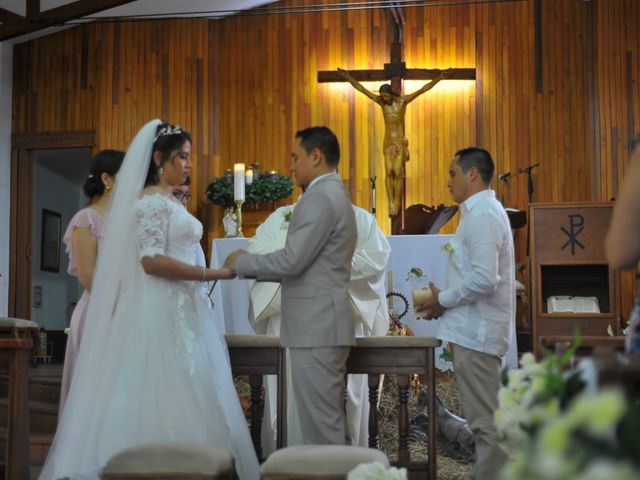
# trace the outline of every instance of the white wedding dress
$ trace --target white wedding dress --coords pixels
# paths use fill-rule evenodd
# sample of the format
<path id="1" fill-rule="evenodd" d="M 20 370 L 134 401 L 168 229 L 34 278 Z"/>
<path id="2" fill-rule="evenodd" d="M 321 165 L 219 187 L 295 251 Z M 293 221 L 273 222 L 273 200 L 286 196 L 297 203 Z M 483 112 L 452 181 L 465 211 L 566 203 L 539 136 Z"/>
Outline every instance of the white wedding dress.
<path id="1" fill-rule="evenodd" d="M 259 468 L 245 418 L 233 383 L 227 349 L 223 334 L 214 320 L 209 301 L 198 282 L 163 279 L 144 273 L 139 258 L 159 253 L 192 265 L 203 226 L 177 201 L 171 197 L 156 193 L 139 198 L 135 206 L 139 257 L 132 274 L 138 277 L 120 287 L 109 327 L 102 332 L 103 338 L 93 343 L 104 355 L 101 366 L 93 372 L 87 370 L 89 365 L 97 365 L 94 352 L 84 352 L 92 344 L 81 344 L 79 363 L 86 361 L 73 379 L 68 402 L 61 419 L 53 446 L 40 479 L 55 479 L 67 476 L 73 478 L 97 478 L 98 471 L 114 453 L 130 446 L 160 442 L 214 445 L 229 449 L 236 459 L 240 479 L 253 480 L 259 479 Z"/>

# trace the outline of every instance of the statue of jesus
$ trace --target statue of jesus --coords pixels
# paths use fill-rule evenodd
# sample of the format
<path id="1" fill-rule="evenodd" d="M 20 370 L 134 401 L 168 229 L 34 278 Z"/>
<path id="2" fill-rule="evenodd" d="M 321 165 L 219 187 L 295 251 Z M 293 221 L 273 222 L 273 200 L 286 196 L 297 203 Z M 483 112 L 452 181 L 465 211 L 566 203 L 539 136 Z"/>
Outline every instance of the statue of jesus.
<path id="1" fill-rule="evenodd" d="M 405 136 L 405 127 L 404 120 L 406 105 L 422 94 L 433 88 L 437 83 L 451 75 L 452 69 L 441 71 L 437 77 L 413 93 L 406 95 L 401 95 L 393 91 L 391 85 L 385 83 L 380 87 L 378 95 L 368 90 L 352 77 L 348 71 L 338 68 L 338 75 L 344 80 L 348 81 L 356 89 L 381 106 L 385 124 L 385 133 L 383 147 L 385 162 L 386 179 L 385 180 L 389 202 L 389 213 L 391 217 L 398 214 L 402 204 L 403 174 L 404 163 L 409 160 L 408 141 Z"/>

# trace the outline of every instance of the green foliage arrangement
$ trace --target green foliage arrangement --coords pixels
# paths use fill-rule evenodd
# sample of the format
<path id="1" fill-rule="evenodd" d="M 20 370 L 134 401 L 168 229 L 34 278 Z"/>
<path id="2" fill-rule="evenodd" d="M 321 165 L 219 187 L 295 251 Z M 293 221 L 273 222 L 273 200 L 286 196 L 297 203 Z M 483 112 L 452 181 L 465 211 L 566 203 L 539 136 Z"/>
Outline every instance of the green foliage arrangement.
<path id="1" fill-rule="evenodd" d="M 251 205 L 275 202 L 290 197 L 293 192 L 293 184 L 290 176 L 272 175 L 268 173 L 260 173 L 258 177 L 254 179 L 253 184 L 245 186 L 245 205 Z M 228 208 L 234 206 L 233 183 L 233 178 L 222 176 L 212 180 L 206 191 L 207 196 L 212 203 L 220 205 L 224 208 Z"/>

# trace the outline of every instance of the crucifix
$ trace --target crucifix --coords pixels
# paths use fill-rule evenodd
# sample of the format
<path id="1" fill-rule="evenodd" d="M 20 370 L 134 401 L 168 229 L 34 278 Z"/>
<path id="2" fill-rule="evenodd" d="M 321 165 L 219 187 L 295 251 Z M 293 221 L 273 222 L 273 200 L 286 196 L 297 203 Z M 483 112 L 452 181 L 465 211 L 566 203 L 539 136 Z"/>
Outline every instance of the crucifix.
<path id="1" fill-rule="evenodd" d="M 386 63 L 383 70 L 365 70 L 347 71 L 340 69 L 336 71 L 318 71 L 318 83 L 347 81 L 356 89 L 381 106 L 385 123 L 385 136 L 383 144 L 386 177 L 385 182 L 389 204 L 389 214 L 392 220 L 400 214 L 400 231 L 393 231 L 394 234 L 401 233 L 404 228 L 404 213 L 406 200 L 405 189 L 405 162 L 409 160 L 408 141 L 405 136 L 404 119 L 407 104 L 436 85 L 440 80 L 475 80 L 475 68 L 451 68 L 444 71 L 437 69 L 408 69 L 404 60 L 403 28 L 404 18 L 401 7 L 390 7 L 390 17 L 393 23 L 395 35 L 390 45 L 390 63 Z M 416 91 L 406 95 L 402 95 L 402 83 L 403 79 L 432 80 Z M 377 94 L 367 90 L 359 81 L 386 81 L 390 80 L 391 84 L 383 84 Z M 373 176 L 374 172 L 370 170 L 369 175 Z"/>

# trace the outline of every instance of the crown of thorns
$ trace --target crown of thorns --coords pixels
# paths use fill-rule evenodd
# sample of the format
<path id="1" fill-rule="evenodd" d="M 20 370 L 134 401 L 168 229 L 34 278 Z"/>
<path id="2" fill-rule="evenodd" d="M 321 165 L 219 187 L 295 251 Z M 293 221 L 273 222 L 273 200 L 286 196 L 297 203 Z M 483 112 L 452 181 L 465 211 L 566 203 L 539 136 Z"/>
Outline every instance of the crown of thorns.
<path id="1" fill-rule="evenodd" d="M 183 129 L 180 127 L 181 126 L 168 124 L 164 126 L 159 130 L 154 138 L 154 143 L 158 138 L 162 136 L 167 136 L 179 134 L 183 133 Z"/>

